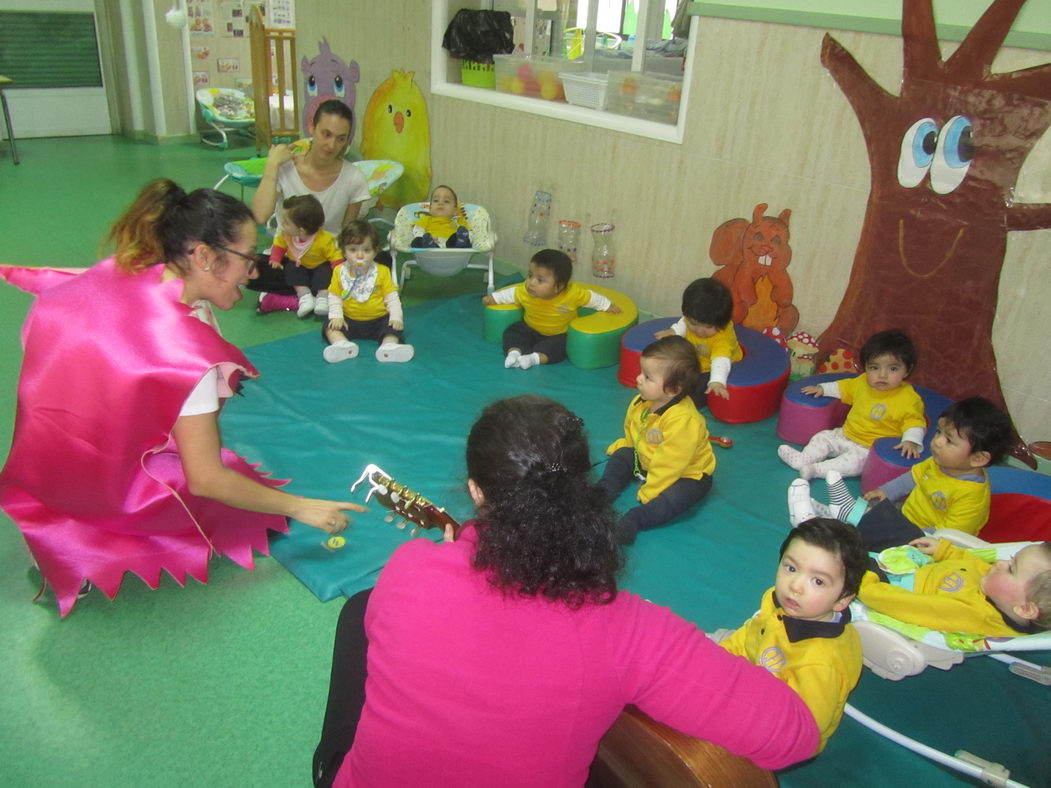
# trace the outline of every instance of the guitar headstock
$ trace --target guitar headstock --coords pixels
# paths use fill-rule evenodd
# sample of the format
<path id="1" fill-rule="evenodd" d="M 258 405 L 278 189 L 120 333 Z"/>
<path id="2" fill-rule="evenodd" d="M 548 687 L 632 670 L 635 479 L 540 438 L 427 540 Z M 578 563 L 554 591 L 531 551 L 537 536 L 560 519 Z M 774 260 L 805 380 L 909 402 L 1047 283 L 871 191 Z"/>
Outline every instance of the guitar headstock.
<path id="1" fill-rule="evenodd" d="M 405 486 L 393 480 L 391 476 L 374 464 L 369 464 L 350 488 L 352 493 L 364 481 L 368 481 L 370 487 L 365 499 L 367 503 L 373 496 L 385 507 L 416 526 L 413 533 L 419 528 L 436 528 L 444 532 L 447 527 L 451 527 L 454 540 L 459 536 L 461 525 L 442 508 Z"/>

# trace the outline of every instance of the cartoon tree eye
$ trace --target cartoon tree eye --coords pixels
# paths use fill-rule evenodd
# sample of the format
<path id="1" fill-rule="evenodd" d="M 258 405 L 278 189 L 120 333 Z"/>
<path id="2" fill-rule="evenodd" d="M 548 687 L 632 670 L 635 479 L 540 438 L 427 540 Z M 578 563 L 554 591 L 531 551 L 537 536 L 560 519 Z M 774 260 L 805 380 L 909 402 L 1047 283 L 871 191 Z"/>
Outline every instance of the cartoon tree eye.
<path id="1" fill-rule="evenodd" d="M 411 117 L 412 111 L 411 113 L 411 109 L 406 109 L 405 114 L 406 118 Z"/>
<path id="2" fill-rule="evenodd" d="M 307 90 L 308 96 L 312 97 L 316 97 L 318 94 L 318 88 L 316 78 L 314 75 L 309 75 L 307 81 Z"/>
<path id="3" fill-rule="evenodd" d="M 393 106 L 390 104 L 388 104 L 387 107 L 388 114 L 392 114 L 393 112 Z"/>
<path id="4" fill-rule="evenodd" d="M 931 188 L 939 194 L 947 194 L 958 187 L 966 175 L 974 156 L 974 146 L 972 138 L 972 122 L 964 116 L 953 116 L 943 127 L 938 136 L 937 147 L 931 167 Z"/>
<path id="5" fill-rule="evenodd" d="M 344 81 L 341 75 L 336 75 L 334 79 L 334 87 L 336 96 L 341 98 L 345 96 L 345 90 Z"/>
<path id="6" fill-rule="evenodd" d="M 907 130 L 902 139 L 897 174 L 899 183 L 905 188 L 913 188 L 923 180 L 933 161 L 938 141 L 938 127 L 932 119 L 924 118 L 917 121 Z"/>

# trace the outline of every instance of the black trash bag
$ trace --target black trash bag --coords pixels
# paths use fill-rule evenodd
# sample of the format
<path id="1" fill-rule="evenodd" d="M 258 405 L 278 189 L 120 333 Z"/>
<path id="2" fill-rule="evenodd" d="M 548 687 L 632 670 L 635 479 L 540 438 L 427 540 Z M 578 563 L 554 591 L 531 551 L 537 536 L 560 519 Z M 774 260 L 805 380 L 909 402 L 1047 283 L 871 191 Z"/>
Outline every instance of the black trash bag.
<path id="1" fill-rule="evenodd" d="M 493 54 L 506 54 L 514 51 L 513 30 L 510 12 L 505 12 L 462 8 L 455 15 L 444 34 L 442 45 L 454 57 L 481 63 L 493 64 Z"/>

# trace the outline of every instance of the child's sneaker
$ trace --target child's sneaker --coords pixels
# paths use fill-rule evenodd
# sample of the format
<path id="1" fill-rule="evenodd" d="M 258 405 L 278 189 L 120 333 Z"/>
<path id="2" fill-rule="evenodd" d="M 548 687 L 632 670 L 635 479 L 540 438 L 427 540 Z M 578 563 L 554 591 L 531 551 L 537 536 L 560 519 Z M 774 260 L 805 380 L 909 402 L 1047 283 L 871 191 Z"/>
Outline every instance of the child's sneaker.
<path id="1" fill-rule="evenodd" d="M 801 523 L 817 516 L 811 499 L 809 482 L 802 479 L 796 479 L 789 485 L 787 498 L 790 524 L 794 529 Z"/>
<path id="2" fill-rule="evenodd" d="M 519 360 L 521 355 L 520 351 L 516 349 L 513 349 L 508 352 L 505 358 L 504 363 L 505 368 L 518 368 L 519 364 Z"/>
<path id="3" fill-rule="evenodd" d="M 357 344 L 348 340 L 340 340 L 326 347 L 323 351 L 323 356 L 326 361 L 330 363 L 336 363 L 355 358 L 359 352 L 359 348 Z"/>
<path id="4" fill-rule="evenodd" d="M 297 316 L 301 318 L 306 317 L 314 312 L 315 304 L 315 300 L 313 295 L 309 293 L 304 293 L 298 297 L 298 303 Z"/>
<path id="5" fill-rule="evenodd" d="M 326 295 L 318 295 L 316 298 L 313 310 L 315 315 L 326 318 L 328 317 L 329 297 Z"/>
<path id="6" fill-rule="evenodd" d="M 412 345 L 389 342 L 384 344 L 380 345 L 376 352 L 376 359 L 381 362 L 409 362 L 414 356 L 414 349 Z"/>
<path id="7" fill-rule="evenodd" d="M 294 295 L 285 295 L 274 293 L 265 292 L 260 294 L 256 309 L 257 313 L 262 314 L 278 311 L 295 311 L 298 306 L 298 298 Z"/>

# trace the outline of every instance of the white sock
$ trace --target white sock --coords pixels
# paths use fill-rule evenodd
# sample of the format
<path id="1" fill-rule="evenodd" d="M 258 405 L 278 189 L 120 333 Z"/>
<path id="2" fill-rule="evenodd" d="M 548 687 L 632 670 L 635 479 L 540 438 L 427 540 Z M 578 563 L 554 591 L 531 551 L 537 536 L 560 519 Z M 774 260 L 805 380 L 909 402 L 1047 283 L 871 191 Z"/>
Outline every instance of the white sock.
<path id="1" fill-rule="evenodd" d="M 313 313 L 315 304 L 314 296 L 310 292 L 299 295 L 299 305 L 297 311 L 297 316 L 301 318 L 309 315 Z"/>
<path id="2" fill-rule="evenodd" d="M 778 447 L 777 452 L 779 458 L 788 465 L 794 469 L 799 470 L 805 466 L 806 462 L 802 452 L 798 451 L 786 444 L 783 444 Z"/>
<path id="3" fill-rule="evenodd" d="M 327 318 L 328 314 L 329 298 L 327 293 L 323 294 L 319 294 L 316 296 L 315 303 L 313 310 L 314 314 L 320 316 Z"/>
<path id="4" fill-rule="evenodd" d="M 521 354 L 518 349 L 513 349 L 508 352 L 505 358 L 504 364 L 505 368 L 519 368 L 519 361 Z"/>
<path id="5" fill-rule="evenodd" d="M 540 364 L 539 354 L 535 352 L 527 355 L 521 355 L 518 359 L 518 367 L 524 370 L 536 365 Z"/>

